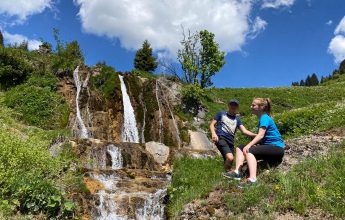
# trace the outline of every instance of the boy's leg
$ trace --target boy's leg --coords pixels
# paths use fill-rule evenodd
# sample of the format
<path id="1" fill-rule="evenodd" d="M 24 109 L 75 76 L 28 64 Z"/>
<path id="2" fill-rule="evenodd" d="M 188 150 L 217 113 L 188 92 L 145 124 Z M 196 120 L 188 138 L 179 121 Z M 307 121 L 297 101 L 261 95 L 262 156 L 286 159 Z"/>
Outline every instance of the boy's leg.
<path id="1" fill-rule="evenodd" d="M 224 168 L 226 172 L 229 171 L 230 171 L 233 159 L 234 159 L 233 154 L 233 145 L 230 145 L 224 138 L 220 137 L 219 136 L 219 140 L 216 144 L 216 145 L 218 149 L 222 155 L 224 160 Z"/>
<path id="2" fill-rule="evenodd" d="M 232 153 L 227 153 L 225 157 L 226 158 L 224 164 L 224 168 L 226 172 L 227 172 L 231 171 L 232 163 L 232 162 L 234 159 L 234 157 Z"/>
<path id="3" fill-rule="evenodd" d="M 237 173 L 239 173 L 240 168 L 243 166 L 244 160 L 245 158 L 243 154 L 243 151 L 242 151 L 244 147 L 244 145 L 240 145 L 240 146 L 236 148 L 236 163 L 235 167 L 236 166 L 234 171 Z"/>

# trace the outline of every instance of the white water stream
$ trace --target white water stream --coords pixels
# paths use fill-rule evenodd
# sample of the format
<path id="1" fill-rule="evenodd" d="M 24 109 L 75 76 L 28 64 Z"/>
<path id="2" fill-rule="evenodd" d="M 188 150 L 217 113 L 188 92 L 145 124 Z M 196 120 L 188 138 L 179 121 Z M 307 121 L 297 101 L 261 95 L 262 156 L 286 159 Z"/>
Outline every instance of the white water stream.
<path id="1" fill-rule="evenodd" d="M 76 125 L 79 131 L 78 136 L 81 138 L 89 138 L 88 130 L 87 129 L 81 116 L 79 105 L 79 99 L 82 86 L 82 83 L 79 78 L 79 66 L 77 66 L 73 73 L 74 82 L 77 89 L 76 96 L 76 100 L 75 98 L 76 104 Z"/>
<path id="2" fill-rule="evenodd" d="M 139 143 L 139 136 L 136 121 L 133 107 L 132 107 L 125 83 L 124 84 L 123 76 L 119 75 L 120 80 L 121 84 L 121 88 L 123 101 L 124 113 L 124 120 L 122 134 L 122 141 L 125 142 Z"/>

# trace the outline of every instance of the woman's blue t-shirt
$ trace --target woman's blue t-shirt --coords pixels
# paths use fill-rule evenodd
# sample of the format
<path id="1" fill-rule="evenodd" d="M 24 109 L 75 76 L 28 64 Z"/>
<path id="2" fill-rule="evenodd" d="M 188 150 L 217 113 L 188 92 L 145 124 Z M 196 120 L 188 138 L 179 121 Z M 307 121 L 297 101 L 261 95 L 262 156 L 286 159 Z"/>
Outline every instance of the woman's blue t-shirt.
<path id="1" fill-rule="evenodd" d="M 271 117 L 267 114 L 264 114 L 260 117 L 258 129 L 259 128 L 265 127 L 266 129 L 266 131 L 261 143 L 263 144 L 276 145 L 276 146 L 284 148 L 285 145 L 281 137 L 281 135 L 275 123 Z"/>

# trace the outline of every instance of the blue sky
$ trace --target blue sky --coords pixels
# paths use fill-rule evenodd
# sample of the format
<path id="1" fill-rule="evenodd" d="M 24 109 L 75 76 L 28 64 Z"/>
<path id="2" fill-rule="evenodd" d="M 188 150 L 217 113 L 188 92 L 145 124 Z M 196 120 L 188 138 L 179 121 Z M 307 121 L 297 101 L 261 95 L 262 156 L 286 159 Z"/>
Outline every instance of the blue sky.
<path id="1" fill-rule="evenodd" d="M 339 61 L 345 58 L 345 0 L 259 0 L 255 1 L 247 0 L 223 0 L 187 1 L 179 0 L 173 1 L 133 0 L 129 2 L 124 0 L 113 1 L 109 0 L 62 0 L 58 1 L 48 0 L 19 0 L 15 3 L 10 0 L 1 0 L 0 5 L 0 26 L 7 43 L 16 42 L 24 39 L 29 41 L 30 48 L 35 49 L 38 45 L 41 38 L 54 44 L 52 29 L 57 27 L 60 31 L 60 37 L 65 41 L 78 40 L 84 53 L 87 65 L 92 65 L 99 61 L 105 61 L 119 71 L 133 70 L 133 60 L 136 50 L 146 38 L 150 41 L 157 57 L 169 62 L 176 62 L 176 52 L 179 47 L 179 42 L 182 38 L 181 25 L 193 31 L 207 29 L 216 34 L 216 39 L 219 43 L 222 50 L 227 52 L 226 64 L 223 68 L 213 79 L 215 87 L 261 87 L 290 86 L 292 81 L 298 81 L 305 78 L 307 74 L 316 73 L 319 77 L 330 74 L 334 69 L 338 68 Z"/>

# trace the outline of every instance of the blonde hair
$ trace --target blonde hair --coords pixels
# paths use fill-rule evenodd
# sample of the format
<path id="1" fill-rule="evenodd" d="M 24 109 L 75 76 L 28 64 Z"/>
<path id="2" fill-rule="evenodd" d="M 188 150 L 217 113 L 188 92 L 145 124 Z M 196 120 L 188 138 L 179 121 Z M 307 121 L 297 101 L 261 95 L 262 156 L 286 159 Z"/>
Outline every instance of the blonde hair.
<path id="1" fill-rule="evenodd" d="M 259 106 L 261 107 L 263 111 L 269 115 L 273 114 L 272 113 L 272 103 L 270 99 L 271 98 L 255 98 L 252 100 L 257 101 L 258 101 Z"/>

